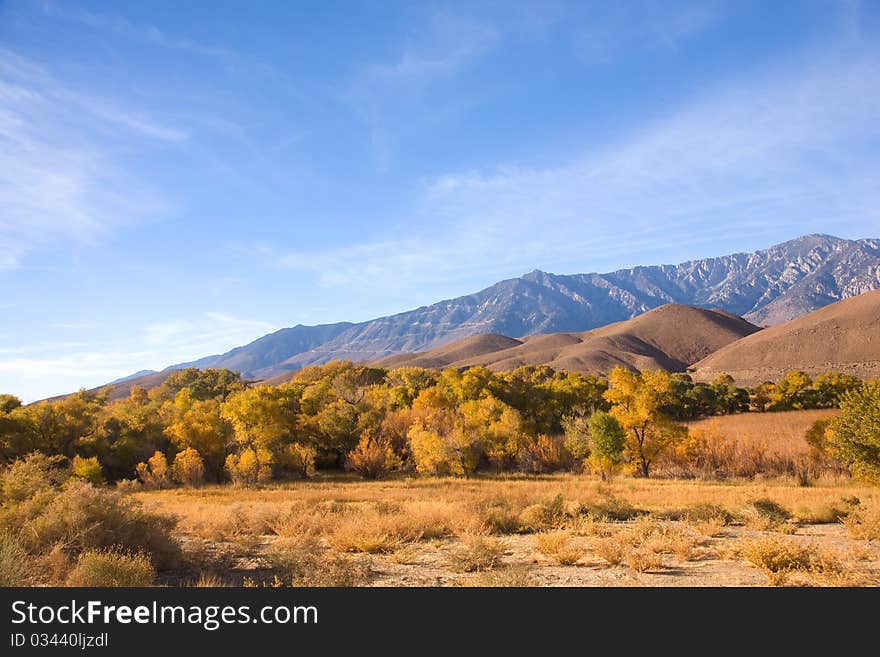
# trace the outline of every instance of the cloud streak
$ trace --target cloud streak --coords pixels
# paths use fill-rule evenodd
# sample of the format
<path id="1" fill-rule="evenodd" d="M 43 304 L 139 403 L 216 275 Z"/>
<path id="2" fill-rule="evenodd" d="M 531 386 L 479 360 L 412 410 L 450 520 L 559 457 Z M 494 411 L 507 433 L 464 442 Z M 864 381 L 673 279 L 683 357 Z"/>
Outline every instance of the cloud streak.
<path id="1" fill-rule="evenodd" d="M 410 222 L 415 227 L 406 239 L 382 237 L 370 243 L 286 255 L 277 262 L 282 267 L 311 271 L 324 286 L 369 285 L 413 289 L 442 277 L 477 272 L 523 272 L 538 266 L 559 271 L 590 271 L 614 260 L 633 261 L 662 252 L 693 253 L 693 247 L 727 237 L 736 241 L 782 239 L 836 225 L 838 231 L 876 233 L 880 192 L 876 146 L 880 137 L 880 56 L 875 48 L 823 53 L 722 85 L 675 112 L 646 124 L 628 139 L 588 153 L 563 166 L 543 169 L 501 166 L 493 170 L 452 172 L 425 182 L 421 205 Z"/>
<path id="2" fill-rule="evenodd" d="M 75 341 L 41 341 L 32 344 L 0 348 L 0 390 L 12 390 L 29 402 L 41 397 L 64 393 L 82 387 L 91 388 L 143 369 L 160 369 L 175 363 L 224 352 L 253 340 L 278 328 L 268 322 L 240 317 L 221 312 L 210 312 L 198 317 L 173 319 L 145 326 L 140 335 L 108 342 L 98 343 Z"/>
<path id="3" fill-rule="evenodd" d="M 96 95 L 89 95 L 69 88 L 38 63 L 0 47 L 0 208 L 0 270 L 19 266 L 23 257 L 35 248 L 57 240 L 68 240 L 75 244 L 89 243 L 99 235 L 123 223 L 167 210 L 167 202 L 141 181 L 127 174 L 125 168 L 111 154 L 114 147 L 137 140 L 165 143 L 186 140 L 187 133 Z"/>
<path id="4" fill-rule="evenodd" d="M 191 38 L 171 36 L 154 25 L 136 24 L 121 16 L 98 13 L 64 7 L 54 3 L 44 2 L 41 8 L 47 16 L 75 22 L 95 30 L 109 32 L 124 38 L 133 39 L 166 49 L 186 52 L 209 57 L 235 55 L 231 50 L 221 47 L 202 43 Z"/>
<path id="5" fill-rule="evenodd" d="M 420 124 L 455 108 L 461 101 L 451 102 L 447 99 L 428 93 L 431 85 L 458 74 L 498 45 L 501 36 L 493 27 L 473 21 L 458 19 L 442 14 L 435 14 L 418 33 L 414 34 L 397 59 L 389 62 L 374 62 L 365 64 L 348 83 L 341 94 L 368 128 L 377 167 L 380 171 L 387 171 L 391 166 L 395 138 L 401 126 L 406 125 L 412 130 L 414 124 Z"/>

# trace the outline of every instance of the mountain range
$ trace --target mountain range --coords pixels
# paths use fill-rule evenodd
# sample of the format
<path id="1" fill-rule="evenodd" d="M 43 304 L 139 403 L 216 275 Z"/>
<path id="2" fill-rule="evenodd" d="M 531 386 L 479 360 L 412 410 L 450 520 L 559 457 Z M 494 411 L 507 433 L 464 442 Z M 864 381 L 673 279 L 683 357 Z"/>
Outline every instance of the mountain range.
<path id="1" fill-rule="evenodd" d="M 497 334 L 518 339 L 549 333 L 578 333 L 631 319 L 668 303 L 719 309 L 759 326 L 771 326 L 795 319 L 836 301 L 880 288 L 880 239 L 849 240 L 814 233 L 758 251 L 694 260 L 674 265 L 641 266 L 607 273 L 559 275 L 536 270 L 523 276 L 502 281 L 479 292 L 370 321 L 284 328 L 229 352 L 171 366 L 165 372 L 186 367 L 219 367 L 237 370 L 250 379 L 281 378 L 305 366 L 340 359 L 374 361 L 398 354 L 430 350 L 473 335 Z M 149 381 L 163 378 L 148 372 Z M 139 377 L 125 381 L 129 384 L 138 382 Z"/>

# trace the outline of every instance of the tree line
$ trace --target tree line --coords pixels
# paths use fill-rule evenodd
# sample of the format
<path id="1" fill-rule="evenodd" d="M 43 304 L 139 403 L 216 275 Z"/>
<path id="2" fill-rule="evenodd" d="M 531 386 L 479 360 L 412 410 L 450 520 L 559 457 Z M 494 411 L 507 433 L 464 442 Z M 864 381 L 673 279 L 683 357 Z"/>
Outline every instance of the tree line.
<path id="1" fill-rule="evenodd" d="M 834 408 L 876 388 L 853 377 L 831 371 L 812 379 L 804 372 L 790 371 L 780 380 L 745 389 L 725 374 L 711 383 L 695 383 L 688 375 L 613 369 L 606 378 L 531 365 L 499 374 L 482 367 L 438 371 L 409 367 L 388 369 L 338 361 L 302 369 L 288 382 L 274 386 L 249 384 L 237 373 L 221 369 L 185 369 L 173 372 L 161 385 L 149 391 L 134 385 L 127 398 L 108 402 L 109 388 L 95 393 L 82 391 L 59 400 L 24 405 L 12 395 L 0 395 L 0 458 L 7 463 L 34 452 L 68 457 L 76 476 L 95 482 L 136 479 L 155 487 L 227 481 L 248 485 L 346 468 L 372 479 L 395 470 L 411 470 L 424 474 L 468 476 L 478 471 L 518 471 L 536 473 L 585 468 L 609 477 L 622 469 L 647 477 L 664 458 L 694 458 L 700 442 L 682 423 L 711 415 L 813 408 Z M 831 426 L 824 426 L 814 448 L 832 451 Z M 855 449 L 837 451 L 851 459 L 872 451 Z"/>

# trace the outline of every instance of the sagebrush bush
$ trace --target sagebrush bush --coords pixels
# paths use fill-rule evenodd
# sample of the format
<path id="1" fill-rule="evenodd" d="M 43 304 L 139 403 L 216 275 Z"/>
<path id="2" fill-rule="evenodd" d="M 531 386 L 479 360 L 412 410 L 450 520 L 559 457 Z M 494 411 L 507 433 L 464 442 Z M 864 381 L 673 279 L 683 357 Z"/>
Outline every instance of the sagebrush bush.
<path id="1" fill-rule="evenodd" d="M 14 587 L 27 585 L 31 578 L 33 566 L 31 558 L 23 548 L 18 540 L 10 532 L 1 532 L 0 537 L 0 587 Z"/>
<path id="2" fill-rule="evenodd" d="M 743 542 L 741 554 L 750 562 L 764 571 L 772 585 L 785 583 L 788 574 L 795 573 L 832 574 L 842 571 L 842 565 L 836 555 L 820 550 L 815 544 L 801 544 L 789 539 L 772 537 Z"/>
<path id="3" fill-rule="evenodd" d="M 638 517 L 644 513 L 626 501 L 609 494 L 603 496 L 600 500 L 580 505 L 579 513 L 589 515 L 599 521 L 626 521 L 634 519 Z"/>
<path id="4" fill-rule="evenodd" d="M 453 569 L 463 572 L 472 572 L 489 570 L 499 565 L 504 554 L 504 544 L 498 539 L 482 535 L 465 536 L 461 545 L 450 553 L 450 564 Z"/>
<path id="5" fill-rule="evenodd" d="M 520 514 L 514 511 L 507 500 L 497 498 L 477 505 L 475 511 L 482 529 L 489 533 L 498 534 L 513 534 L 521 531 Z"/>
<path id="6" fill-rule="evenodd" d="M 880 540 L 880 509 L 872 509 L 858 508 L 845 516 L 842 520 L 852 538 L 870 541 L 871 540 Z"/>
<path id="7" fill-rule="evenodd" d="M 97 488 L 83 481 L 71 479 L 58 488 L 45 490 L 15 505 L 3 504 L 0 508 L 0 531 L 12 532 L 19 536 L 23 547 L 31 554 L 46 554 L 60 543 L 73 555 L 91 549 L 109 548 L 115 546 L 129 551 L 145 550 L 159 568 L 174 566 L 179 555 L 179 548 L 170 533 L 175 524 L 174 519 L 146 512 L 136 500 L 112 490 Z"/>
<path id="8" fill-rule="evenodd" d="M 627 550 L 623 557 L 623 563 L 638 573 L 643 573 L 661 569 L 663 564 L 661 555 L 649 549 L 638 548 Z"/>
<path id="9" fill-rule="evenodd" d="M 113 548 L 105 550 L 88 550 L 81 553 L 75 566 L 67 578 L 67 585 L 82 587 L 143 587 L 150 586 L 155 578 L 155 571 L 148 555 L 142 552 L 128 552 Z"/>
<path id="10" fill-rule="evenodd" d="M 627 540 L 618 535 L 597 539 L 594 544 L 594 550 L 597 556 L 609 563 L 611 565 L 618 565 L 622 563 L 631 546 Z"/>
<path id="11" fill-rule="evenodd" d="M 539 532 L 559 527 L 564 523 L 567 517 L 567 513 L 564 500 L 561 494 L 550 500 L 528 506 L 522 512 L 519 518 L 521 530 L 527 532 Z"/>
<path id="12" fill-rule="evenodd" d="M 57 456 L 50 457 L 36 451 L 22 459 L 16 460 L 4 468 L 0 469 L 0 503 L 8 507 L 35 497 L 41 493 L 49 492 L 69 477 L 69 471 L 62 466 L 67 461 L 63 457 Z"/>
<path id="13" fill-rule="evenodd" d="M 586 551 L 581 547 L 572 543 L 572 537 L 568 532 L 559 531 L 536 534 L 535 540 L 538 551 L 554 560 L 557 564 L 565 566 L 574 565 L 585 555 Z"/>
<path id="14" fill-rule="evenodd" d="M 324 549 L 317 540 L 307 538 L 290 542 L 275 549 L 269 555 L 273 568 L 279 571 L 282 581 L 289 582 L 291 586 L 342 587 L 362 586 L 369 581 L 371 570 L 369 562 L 332 553 Z"/>

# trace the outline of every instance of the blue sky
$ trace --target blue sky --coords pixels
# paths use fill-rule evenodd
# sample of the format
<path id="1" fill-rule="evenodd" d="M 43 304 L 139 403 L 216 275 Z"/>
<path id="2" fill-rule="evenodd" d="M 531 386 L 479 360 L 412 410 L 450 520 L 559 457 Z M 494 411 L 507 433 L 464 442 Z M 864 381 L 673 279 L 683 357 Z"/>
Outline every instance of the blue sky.
<path id="1" fill-rule="evenodd" d="M 872 2 L 467 2 L 250 2 L 79 2 L 6 0 L 0 5 L 0 388 L 29 400 L 227 350 L 282 326 L 368 319 L 474 291 L 536 268 L 559 273 L 598 271 L 751 250 L 814 231 L 854 238 L 880 235 L 880 8 Z"/>

